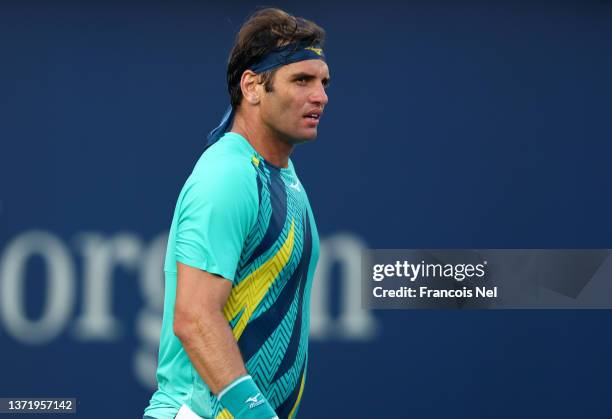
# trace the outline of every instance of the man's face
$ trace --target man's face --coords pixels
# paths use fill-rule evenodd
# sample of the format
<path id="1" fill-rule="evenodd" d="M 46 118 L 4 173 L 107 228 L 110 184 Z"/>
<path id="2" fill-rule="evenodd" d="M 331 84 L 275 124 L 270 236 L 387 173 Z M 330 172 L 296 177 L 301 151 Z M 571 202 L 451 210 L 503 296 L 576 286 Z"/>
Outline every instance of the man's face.
<path id="1" fill-rule="evenodd" d="M 271 92 L 263 92 L 260 104 L 260 114 L 263 124 L 281 140 L 294 144 L 316 139 L 319 120 L 328 101 L 325 89 L 329 81 L 329 70 L 327 64 L 321 60 L 313 59 L 290 64 L 280 67 L 273 76 Z"/>

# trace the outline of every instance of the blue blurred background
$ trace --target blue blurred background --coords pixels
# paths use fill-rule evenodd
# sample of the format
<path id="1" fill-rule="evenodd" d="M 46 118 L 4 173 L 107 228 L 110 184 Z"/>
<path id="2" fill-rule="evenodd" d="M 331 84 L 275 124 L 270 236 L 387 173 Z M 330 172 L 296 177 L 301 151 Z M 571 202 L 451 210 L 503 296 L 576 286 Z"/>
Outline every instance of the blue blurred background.
<path id="1" fill-rule="evenodd" d="M 366 311 L 361 309 L 359 273 L 362 248 L 612 248 L 612 4 L 608 2 L 383 2 L 292 2 L 274 4 L 319 23 L 328 33 L 326 52 L 331 71 L 330 101 L 315 144 L 299 147 L 292 158 L 303 183 L 308 189 L 322 239 L 322 252 L 313 299 L 309 377 L 300 412 L 301 418 L 611 418 L 612 337 L 610 311 Z M 247 2 L 1 2 L 0 16 L 0 396 L 62 396 L 79 398 L 79 418 L 139 417 L 152 393 L 163 295 L 162 264 L 166 238 L 178 192 L 202 150 L 205 133 L 216 124 L 227 104 L 224 66 L 237 29 L 258 4 Z"/>

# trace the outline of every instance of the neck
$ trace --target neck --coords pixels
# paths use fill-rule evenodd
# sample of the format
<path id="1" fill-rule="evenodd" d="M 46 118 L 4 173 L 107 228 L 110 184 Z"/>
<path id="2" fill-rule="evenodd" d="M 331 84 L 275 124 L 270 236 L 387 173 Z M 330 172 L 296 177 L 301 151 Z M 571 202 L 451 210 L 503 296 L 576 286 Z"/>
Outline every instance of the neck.
<path id="1" fill-rule="evenodd" d="M 272 130 L 260 121 L 253 120 L 257 115 L 248 116 L 241 112 L 236 112 L 231 130 L 230 131 L 239 134 L 244 137 L 259 154 L 268 162 L 278 167 L 283 168 L 288 167 L 289 157 L 293 150 L 294 145 L 283 139 L 280 134 Z"/>

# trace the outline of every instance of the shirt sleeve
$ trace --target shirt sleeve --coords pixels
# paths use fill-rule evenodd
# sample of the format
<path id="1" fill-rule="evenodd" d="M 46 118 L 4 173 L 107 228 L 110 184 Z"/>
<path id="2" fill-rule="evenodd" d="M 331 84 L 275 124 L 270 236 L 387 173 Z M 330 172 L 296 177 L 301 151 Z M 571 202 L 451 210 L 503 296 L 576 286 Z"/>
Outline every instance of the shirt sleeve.
<path id="1" fill-rule="evenodd" d="M 258 206 L 258 197 L 255 173 L 235 164 L 223 164 L 208 162 L 202 170 L 191 175 L 185 185 L 178 215 L 175 254 L 177 262 L 212 273 L 233 281 L 247 236 L 256 221 Z"/>

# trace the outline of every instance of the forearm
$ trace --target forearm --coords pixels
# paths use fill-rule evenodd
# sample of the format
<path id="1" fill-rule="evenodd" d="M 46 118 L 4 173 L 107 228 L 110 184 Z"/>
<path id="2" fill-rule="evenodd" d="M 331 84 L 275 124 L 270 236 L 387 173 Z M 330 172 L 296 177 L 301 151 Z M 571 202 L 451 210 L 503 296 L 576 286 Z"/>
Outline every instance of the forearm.
<path id="1" fill-rule="evenodd" d="M 190 323 L 189 327 L 181 327 L 178 335 L 193 365 L 214 394 L 218 396 L 222 405 L 237 419 L 278 419 L 272 407 L 267 401 L 254 381 L 247 373 L 237 344 L 226 319 L 220 311 L 209 313 Z"/>
<path id="2" fill-rule="evenodd" d="M 218 394 L 226 386 L 237 378 L 247 373 L 238 346 L 227 321 L 220 311 L 214 310 L 188 322 L 182 329 L 178 336 L 193 365 L 201 377 L 206 383 L 214 394 Z"/>
<path id="3" fill-rule="evenodd" d="M 178 263 L 178 281 L 173 325 L 175 334 L 180 340 L 191 362 L 203 380 L 218 398 L 222 405 L 235 419 L 265 419 L 276 418 L 276 414 L 253 378 L 248 375 L 239 349 L 228 322 L 222 312 L 231 292 L 231 282 L 223 278 L 189 266 Z"/>

